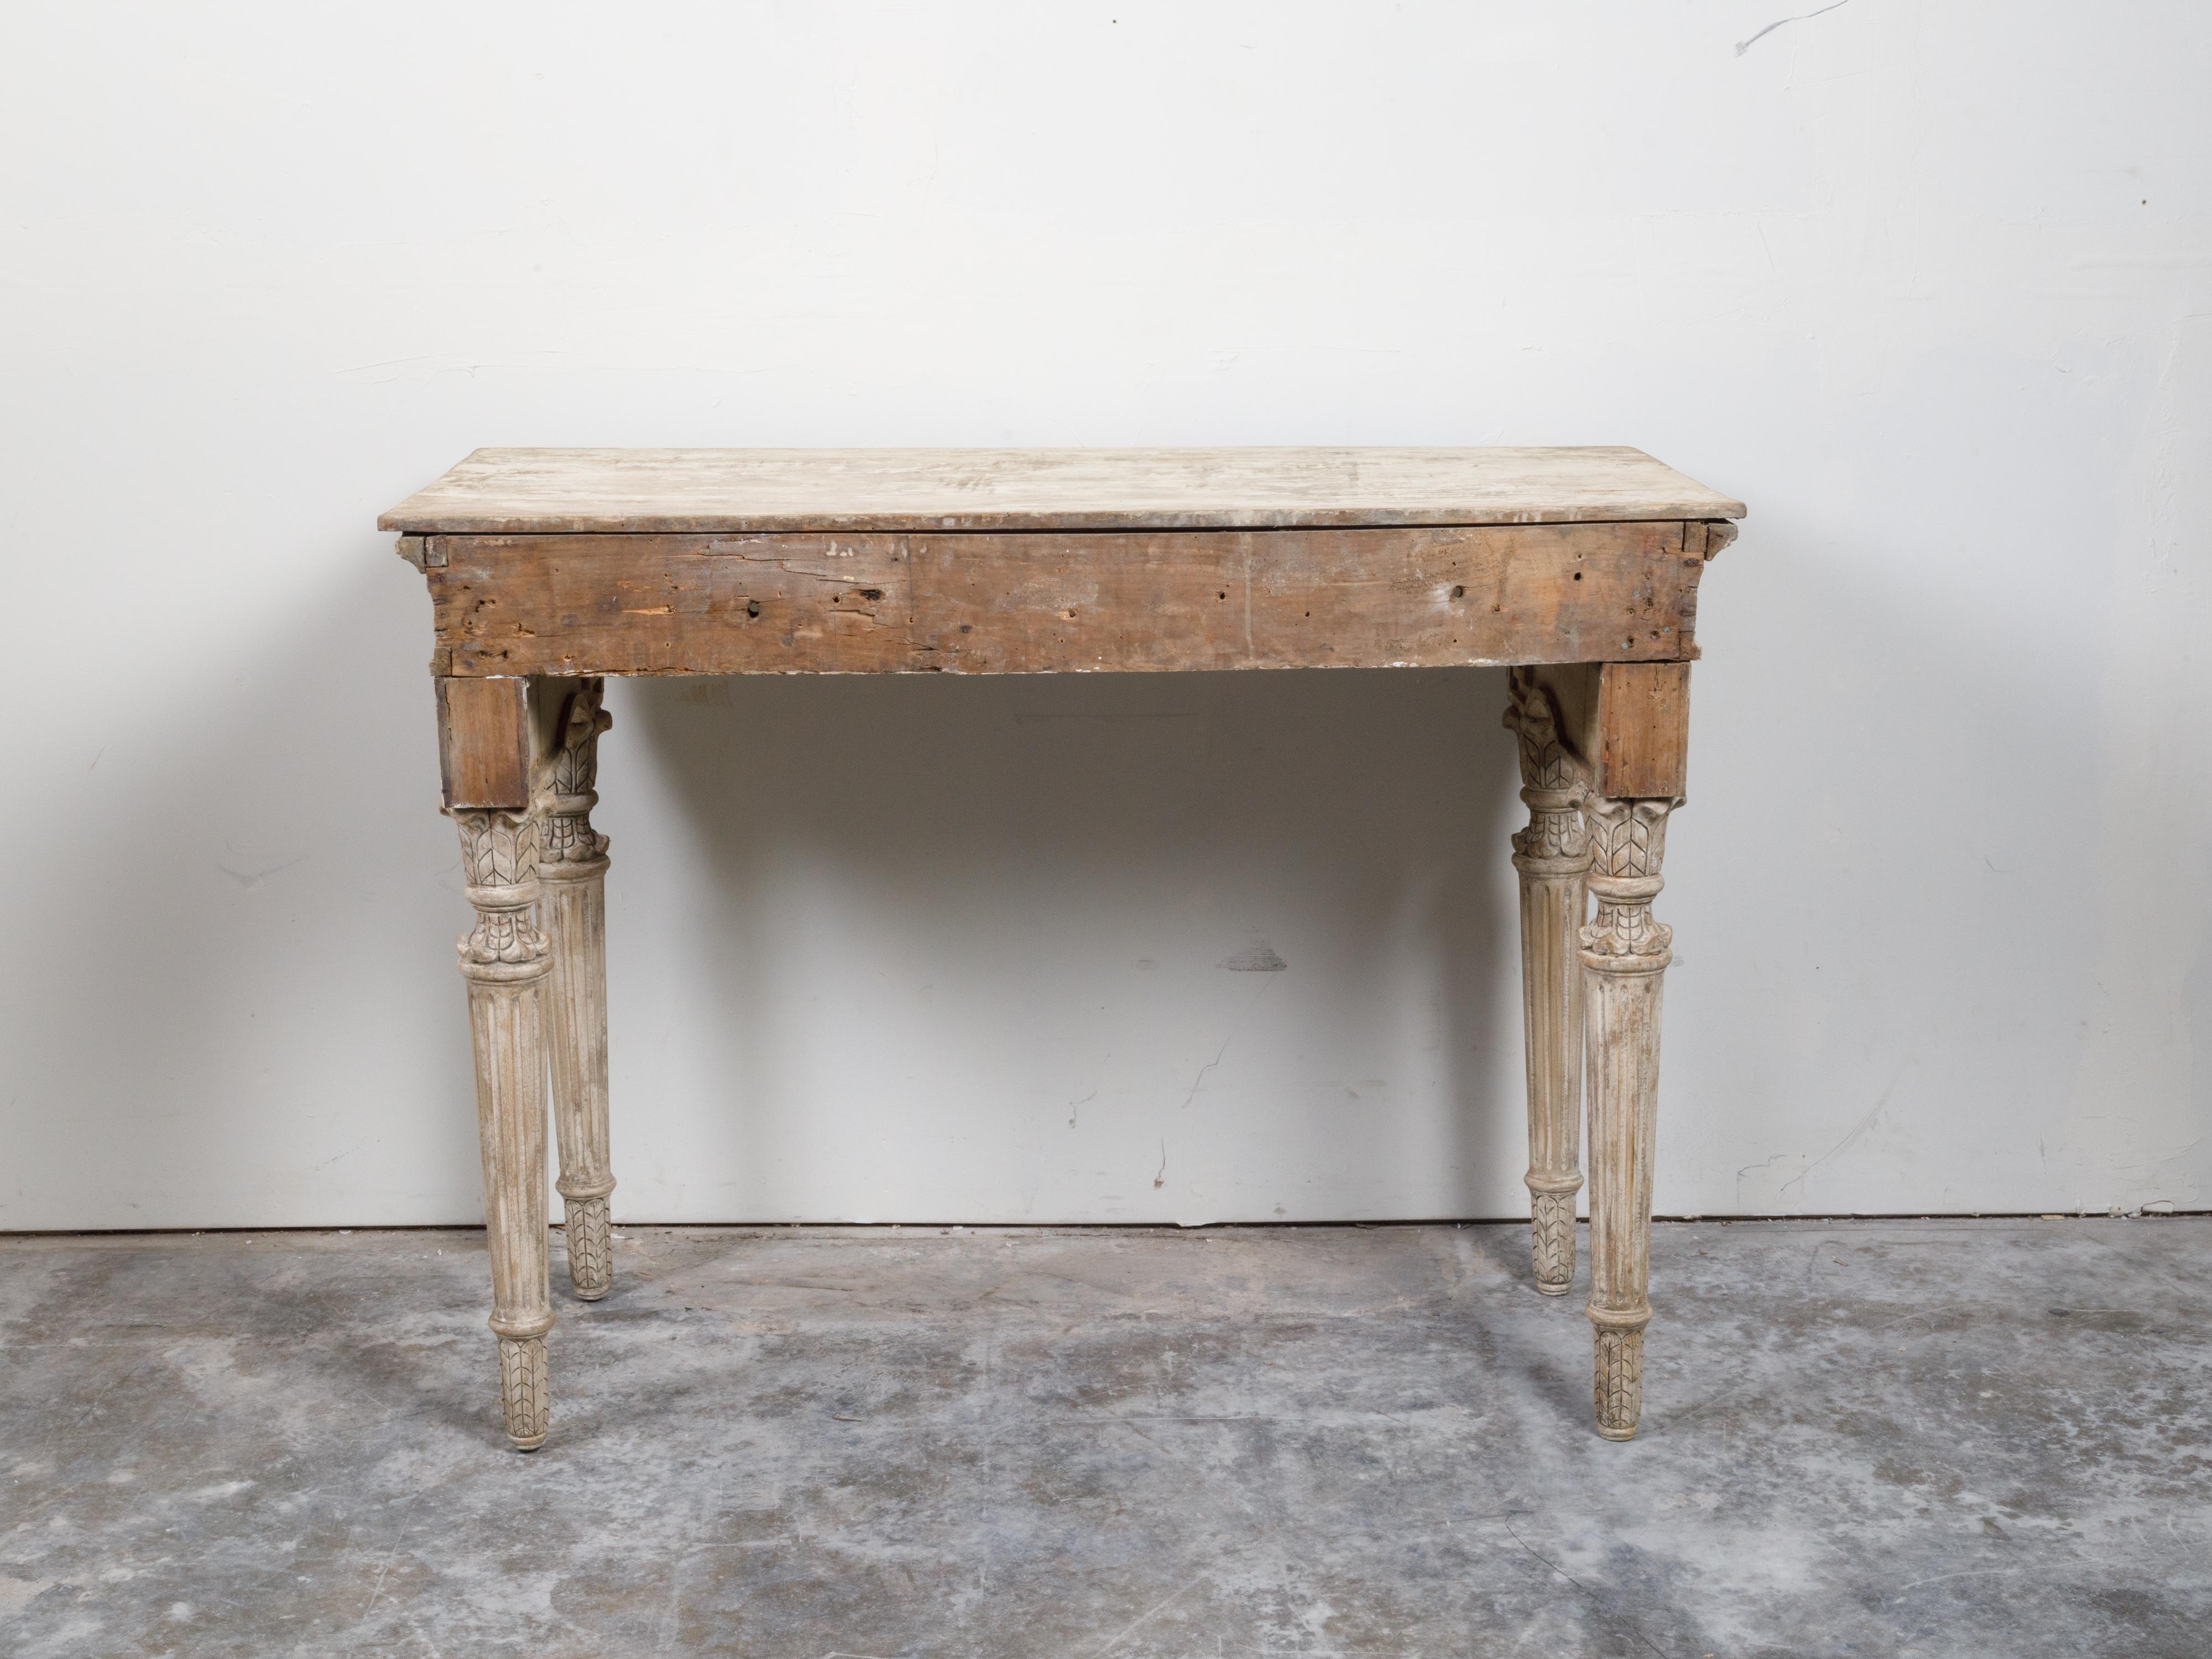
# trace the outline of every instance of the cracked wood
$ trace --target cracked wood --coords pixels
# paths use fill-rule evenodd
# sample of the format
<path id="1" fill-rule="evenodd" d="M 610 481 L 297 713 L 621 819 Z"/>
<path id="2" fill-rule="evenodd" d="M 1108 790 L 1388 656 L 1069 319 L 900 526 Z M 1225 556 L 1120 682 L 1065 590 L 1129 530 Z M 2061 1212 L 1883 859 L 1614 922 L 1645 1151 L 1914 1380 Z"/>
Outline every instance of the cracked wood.
<path id="1" fill-rule="evenodd" d="M 1684 659 L 1694 654 L 1695 599 L 1710 537 L 1703 521 L 1155 532 L 439 536 L 431 540 L 446 563 L 428 565 L 441 672 L 454 676 L 929 672 L 990 673 Z"/>

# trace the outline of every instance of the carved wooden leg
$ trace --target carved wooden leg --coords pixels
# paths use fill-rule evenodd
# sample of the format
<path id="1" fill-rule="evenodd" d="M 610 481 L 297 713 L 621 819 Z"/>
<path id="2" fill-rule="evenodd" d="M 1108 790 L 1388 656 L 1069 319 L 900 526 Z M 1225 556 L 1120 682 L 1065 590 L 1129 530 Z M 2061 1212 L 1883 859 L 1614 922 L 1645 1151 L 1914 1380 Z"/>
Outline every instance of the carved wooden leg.
<path id="1" fill-rule="evenodd" d="M 1644 1331 L 1651 1316 L 1647 1290 L 1663 970 L 1671 958 L 1671 929 L 1652 920 L 1650 903 L 1660 890 L 1665 829 L 1674 799 L 1592 798 L 1583 801 L 1593 857 L 1589 881 L 1597 915 L 1581 933 L 1586 1003 L 1591 1188 L 1591 1292 L 1588 1312 L 1595 1328 L 1596 1415 L 1600 1435 L 1620 1441 L 1632 1437 L 1640 1416 Z"/>
<path id="2" fill-rule="evenodd" d="M 1518 736 L 1528 827 L 1512 837 L 1514 864 L 1519 875 L 1530 1162 L 1524 1181 L 1531 1194 L 1533 1256 L 1537 1287 L 1544 1295 L 1565 1295 L 1572 1283 L 1575 1263 L 1575 1194 L 1583 1183 L 1579 1157 L 1583 1077 L 1582 985 L 1576 945 L 1587 908 L 1588 836 L 1577 806 L 1586 789 L 1586 771 L 1562 744 L 1553 697 L 1533 672 L 1513 670 L 1504 724 Z"/>
<path id="3" fill-rule="evenodd" d="M 543 801 L 539 873 L 544 887 L 540 913 L 552 939 L 548 1012 L 552 1094 L 561 1167 L 557 1188 L 564 1200 L 568 1267 L 573 1292 L 585 1301 L 605 1297 L 611 1285 L 610 1195 L 615 1186 L 610 1163 L 604 890 L 608 840 L 593 830 L 588 815 L 596 802 L 596 744 L 612 720 L 601 707 L 605 680 L 595 678 L 577 681 L 544 681 L 532 686 L 537 720 L 550 749 L 548 793 Z"/>
<path id="4" fill-rule="evenodd" d="M 550 1419 L 545 1337 L 554 1322 L 548 1290 L 545 1147 L 545 1053 L 543 1037 L 541 985 L 549 969 L 547 940 L 532 920 L 539 893 L 536 822 L 526 810 L 455 808 L 451 811 L 460 834 L 467 896 L 477 913 L 477 927 L 459 942 L 460 969 L 467 981 L 474 1045 L 486 1218 L 495 1298 L 490 1324 L 499 1340 L 502 1404 L 507 1433 L 518 1449 L 534 1449 L 545 1441 Z"/>

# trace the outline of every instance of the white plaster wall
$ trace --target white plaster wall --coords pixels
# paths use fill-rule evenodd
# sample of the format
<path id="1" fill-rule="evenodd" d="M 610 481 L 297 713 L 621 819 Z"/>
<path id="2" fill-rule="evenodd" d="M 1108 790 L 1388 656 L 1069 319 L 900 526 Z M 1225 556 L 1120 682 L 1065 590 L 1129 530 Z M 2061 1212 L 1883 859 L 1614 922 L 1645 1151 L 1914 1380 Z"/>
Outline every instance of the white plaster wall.
<path id="1" fill-rule="evenodd" d="M 1185 6 L 1109 0 L 1095 6 L 19 6 L 0 63 L 0 632 L 10 678 L 0 911 L 0 1229 L 444 1222 L 478 1213 L 453 836 L 436 812 L 424 595 L 373 517 L 477 444 L 1637 443 L 1753 507 L 1706 583 L 1689 806 L 1674 823 L 1664 912 L 1674 925 L 1657 1206 L 1664 1212 L 2021 1211 L 2209 1203 L 2212 1088 L 2212 14 L 2199 5 L 1855 1 L 1757 35 L 1788 3 Z M 635 1219 L 1181 1220 L 1517 1214 L 1525 1204 L 1509 830 L 1517 818 L 1498 672 L 617 685 L 606 758 L 618 1214 Z M 1268 975 L 1217 966 L 1264 941 L 1289 967 Z"/>

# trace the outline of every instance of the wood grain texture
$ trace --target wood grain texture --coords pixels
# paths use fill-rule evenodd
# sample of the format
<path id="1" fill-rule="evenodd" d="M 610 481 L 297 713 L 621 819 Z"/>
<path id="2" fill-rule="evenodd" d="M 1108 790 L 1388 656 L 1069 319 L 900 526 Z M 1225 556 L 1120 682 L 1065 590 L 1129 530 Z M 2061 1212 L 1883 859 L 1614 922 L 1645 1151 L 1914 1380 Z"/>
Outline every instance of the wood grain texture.
<path id="1" fill-rule="evenodd" d="M 1680 799 L 1686 792 L 1690 665 L 1686 662 L 1613 662 L 1604 665 L 1599 677 L 1597 703 L 1597 750 L 1593 787 L 1599 794 L 1622 799 Z"/>
<path id="2" fill-rule="evenodd" d="M 979 673 L 1462 665 L 1679 658 L 1692 653 L 1703 534 L 1696 524 L 1657 522 L 1504 527 L 1061 534 L 439 537 L 447 563 L 428 570 L 441 659 L 454 675 L 946 672 Z"/>
<path id="3" fill-rule="evenodd" d="M 1736 520 L 1746 508 L 1632 447 L 1230 448 L 962 450 L 480 449 L 379 519 L 381 529 L 426 534 L 835 531 L 1161 529 L 1548 523 L 1653 520 Z"/>
<path id="4" fill-rule="evenodd" d="M 531 737 L 524 681 L 520 678 L 435 678 L 443 804 L 447 807 L 525 809 L 532 800 Z"/>
<path id="5" fill-rule="evenodd" d="M 1686 791 L 1689 661 L 1615 660 L 1544 665 L 1532 670 L 1528 684 L 1541 690 L 1554 714 L 1559 739 L 1579 768 L 1589 793 L 1620 799 L 1679 799 Z"/>
<path id="6" fill-rule="evenodd" d="M 381 520 L 432 591 L 444 781 L 478 923 L 460 947 L 472 1014 L 504 1413 L 513 1444 L 542 1444 L 550 1421 L 543 1080 L 551 1064 L 574 1288 L 591 1298 L 609 1285 L 604 839 L 590 825 L 603 676 L 780 672 L 1022 672 L 1516 665 L 1508 723 L 1520 738 L 1529 825 L 1513 838 L 1521 884 L 1534 1259 L 1540 1289 L 1561 1293 L 1573 1276 L 1579 1096 L 1587 1094 L 1597 1419 L 1607 1438 L 1633 1436 L 1640 1413 L 1662 989 L 1671 934 L 1652 919 L 1668 812 L 1681 794 L 1698 578 L 1745 510 L 1632 449 L 921 452 L 483 451 Z"/>

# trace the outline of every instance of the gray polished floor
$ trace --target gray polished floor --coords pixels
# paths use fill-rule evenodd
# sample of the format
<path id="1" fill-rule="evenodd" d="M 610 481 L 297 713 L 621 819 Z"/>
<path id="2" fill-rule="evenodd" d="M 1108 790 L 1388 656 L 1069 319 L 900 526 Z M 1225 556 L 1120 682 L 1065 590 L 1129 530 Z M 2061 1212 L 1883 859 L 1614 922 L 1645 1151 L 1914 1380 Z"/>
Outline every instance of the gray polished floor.
<path id="1" fill-rule="evenodd" d="M 0 1651 L 9 1655 L 901 1656 L 1545 1655 L 2190 1656 L 2212 1648 L 2212 1219 L 1682 1224 L 1658 1227 L 1644 1434 L 1614 1446 L 1590 1430 L 1589 1333 L 1578 1304 L 1535 1296 L 1518 1226 L 1133 1231 L 623 1230 L 613 1296 L 558 1310 L 554 1439 L 533 1456 L 506 1451 L 498 1432 L 481 1234 L 458 1232 L 0 1238 Z"/>

